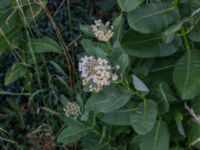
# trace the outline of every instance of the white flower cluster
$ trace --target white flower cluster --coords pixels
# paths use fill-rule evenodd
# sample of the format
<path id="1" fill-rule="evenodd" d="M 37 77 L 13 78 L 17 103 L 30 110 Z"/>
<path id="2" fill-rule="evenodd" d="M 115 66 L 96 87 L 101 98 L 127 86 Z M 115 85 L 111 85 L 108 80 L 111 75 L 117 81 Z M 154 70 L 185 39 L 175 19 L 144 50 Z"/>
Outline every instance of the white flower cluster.
<path id="1" fill-rule="evenodd" d="M 95 24 L 91 25 L 93 31 L 95 36 L 99 41 L 103 41 L 105 42 L 110 40 L 114 34 L 115 33 L 111 30 L 113 30 L 113 26 L 111 26 L 109 21 L 104 24 L 103 25 L 102 20 L 97 20 L 96 19 Z"/>
<path id="2" fill-rule="evenodd" d="M 81 116 L 82 113 L 81 112 L 80 108 L 78 104 L 74 102 L 68 102 L 67 106 L 64 108 L 65 115 L 68 117 L 71 116 L 75 118 L 75 119 Z"/>
<path id="3" fill-rule="evenodd" d="M 97 93 L 102 90 L 103 87 L 111 84 L 111 82 L 116 81 L 118 78 L 117 74 L 113 73 L 112 69 L 113 69 L 106 59 L 104 59 L 100 58 L 96 59 L 92 56 L 86 56 L 82 58 L 81 57 L 81 61 L 79 64 L 79 70 L 83 79 L 83 85 L 88 85 L 89 89 L 91 92 L 95 92 Z M 119 67 L 120 66 L 116 65 L 115 69 L 119 69 Z"/>

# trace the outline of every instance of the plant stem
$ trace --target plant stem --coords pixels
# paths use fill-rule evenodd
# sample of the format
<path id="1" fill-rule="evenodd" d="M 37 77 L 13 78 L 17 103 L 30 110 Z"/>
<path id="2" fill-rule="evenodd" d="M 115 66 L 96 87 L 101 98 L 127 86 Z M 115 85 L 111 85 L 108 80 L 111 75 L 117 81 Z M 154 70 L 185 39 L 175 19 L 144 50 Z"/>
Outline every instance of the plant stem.
<path id="1" fill-rule="evenodd" d="M 188 38 L 187 37 L 187 33 L 184 27 L 182 25 L 181 31 L 181 35 L 183 39 L 185 47 L 188 52 L 192 51 L 191 50 Z M 179 2 L 179 0 L 173 0 L 173 6 L 176 8 L 178 8 Z M 179 18 L 179 22 L 181 20 L 180 16 Z"/>
<path id="2" fill-rule="evenodd" d="M 134 95 L 135 95 L 141 99 L 145 102 L 146 102 L 146 97 L 145 96 L 141 94 L 137 91 L 133 89 L 127 84 L 122 81 L 118 82 L 129 91 Z"/>
<path id="3" fill-rule="evenodd" d="M 181 33 L 185 46 L 185 47 L 188 52 L 191 51 L 191 50 L 188 38 L 187 39 L 187 34 L 183 26 L 181 29 Z"/>

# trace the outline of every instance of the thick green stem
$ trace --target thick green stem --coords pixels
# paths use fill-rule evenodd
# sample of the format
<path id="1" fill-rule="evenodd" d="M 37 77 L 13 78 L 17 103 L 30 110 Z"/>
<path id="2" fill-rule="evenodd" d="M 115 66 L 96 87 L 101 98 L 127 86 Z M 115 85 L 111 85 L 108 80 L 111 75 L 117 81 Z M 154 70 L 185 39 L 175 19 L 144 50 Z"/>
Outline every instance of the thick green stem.
<path id="1" fill-rule="evenodd" d="M 127 84 L 122 81 L 118 82 L 129 91 L 134 95 L 138 97 L 144 101 L 145 103 L 146 101 L 146 97 L 137 91 L 133 89 Z"/>
<path id="2" fill-rule="evenodd" d="M 181 33 L 184 43 L 185 47 L 187 51 L 191 51 L 191 50 L 188 38 L 187 39 L 187 34 L 183 26 L 181 29 Z"/>
<path id="3" fill-rule="evenodd" d="M 189 52 L 191 51 L 190 45 L 189 41 L 187 37 L 187 33 L 184 27 L 185 26 L 182 26 L 181 31 L 181 35 L 183 39 L 186 50 Z M 179 2 L 179 0 L 174 0 L 173 2 L 173 6 L 176 8 L 178 8 Z M 179 22 L 181 20 L 180 16 L 179 18 Z"/>

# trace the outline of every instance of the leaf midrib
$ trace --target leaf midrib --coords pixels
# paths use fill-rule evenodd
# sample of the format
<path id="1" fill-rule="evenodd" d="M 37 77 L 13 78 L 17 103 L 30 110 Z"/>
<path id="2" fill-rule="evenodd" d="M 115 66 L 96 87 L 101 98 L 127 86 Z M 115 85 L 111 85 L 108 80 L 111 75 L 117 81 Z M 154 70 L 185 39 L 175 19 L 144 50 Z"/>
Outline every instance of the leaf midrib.
<path id="1" fill-rule="evenodd" d="M 63 138 L 67 138 L 72 137 L 77 134 L 84 132 L 88 130 L 90 130 L 90 128 L 86 128 L 88 129 L 83 129 L 76 132 L 71 133 L 73 134 L 68 134 L 65 136 L 63 136 Z"/>
<path id="2" fill-rule="evenodd" d="M 172 11 L 174 8 L 175 7 L 171 7 L 160 11 L 155 12 L 141 17 L 137 19 L 132 21 L 133 25 L 134 24 L 139 21 L 144 19 L 150 17 L 162 14 L 163 13 L 167 13 L 165 12 Z"/>
<path id="3" fill-rule="evenodd" d="M 155 150 L 156 142 L 157 144 L 159 131 L 160 130 L 161 120 L 159 120 L 156 130 L 155 138 L 154 141 L 153 146 L 153 150 Z"/>
<path id="4" fill-rule="evenodd" d="M 187 53 L 187 65 L 186 76 L 184 81 L 183 92 L 183 99 L 185 99 L 186 95 L 185 93 L 187 84 L 188 84 L 189 77 L 190 67 L 191 53 L 189 50 Z"/>
<path id="5" fill-rule="evenodd" d="M 136 42 L 130 41 L 130 44 L 124 44 L 127 45 L 135 45 L 147 42 L 159 40 L 163 37 L 154 37 L 156 38 L 145 39 L 147 40 L 134 41 Z M 129 42 L 128 41 L 128 43 L 129 43 Z"/>
<path id="6" fill-rule="evenodd" d="M 127 95 L 128 96 L 129 91 L 125 91 L 127 92 L 121 96 L 113 103 L 105 110 L 108 111 L 111 107 L 112 109 L 112 106 L 119 102 L 121 99 L 123 97 Z"/>

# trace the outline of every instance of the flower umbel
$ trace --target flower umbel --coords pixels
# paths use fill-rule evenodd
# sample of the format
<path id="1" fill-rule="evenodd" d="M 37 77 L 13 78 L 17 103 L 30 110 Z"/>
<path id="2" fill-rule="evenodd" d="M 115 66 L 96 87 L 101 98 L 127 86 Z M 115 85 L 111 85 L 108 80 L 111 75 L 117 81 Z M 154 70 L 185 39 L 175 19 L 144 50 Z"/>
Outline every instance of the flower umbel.
<path id="1" fill-rule="evenodd" d="M 63 109 L 65 113 L 65 114 L 67 117 L 71 116 L 75 118 L 75 119 L 81 116 L 82 113 L 81 112 L 80 108 L 78 104 L 74 102 L 68 102 L 67 106 Z"/>
<path id="2" fill-rule="evenodd" d="M 111 84 L 111 82 L 116 81 L 118 78 L 117 74 L 113 73 L 112 68 L 108 61 L 106 59 L 100 58 L 95 59 L 93 56 L 86 56 L 82 58 L 80 63 L 79 64 L 79 71 L 81 72 L 81 76 L 83 79 L 83 85 L 88 85 L 90 91 L 92 92 L 96 92 L 96 93 L 102 90 L 103 87 Z"/>
<path id="3" fill-rule="evenodd" d="M 105 22 L 107 23 L 103 24 L 102 20 L 97 20 L 96 19 L 95 24 L 91 25 L 93 31 L 95 36 L 99 41 L 103 41 L 105 42 L 110 40 L 114 34 L 113 30 L 112 32 L 113 26 L 110 25 L 110 22 Z"/>

